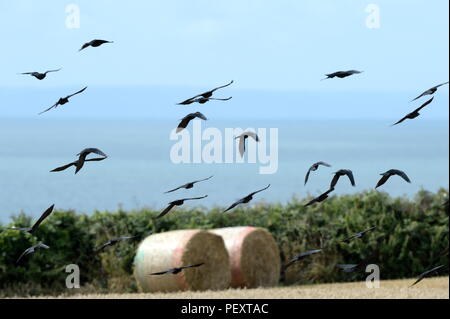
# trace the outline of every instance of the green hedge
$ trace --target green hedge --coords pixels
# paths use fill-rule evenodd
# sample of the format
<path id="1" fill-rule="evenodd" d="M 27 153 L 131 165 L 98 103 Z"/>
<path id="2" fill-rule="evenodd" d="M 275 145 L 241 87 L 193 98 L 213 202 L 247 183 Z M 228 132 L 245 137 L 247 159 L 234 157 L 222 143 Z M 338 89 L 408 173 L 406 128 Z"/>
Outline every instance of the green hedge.
<path id="1" fill-rule="evenodd" d="M 134 253 L 140 241 L 150 234 L 179 229 L 199 228 L 204 229 L 237 226 L 255 226 L 267 228 L 276 239 L 280 248 L 280 257 L 283 263 L 300 252 L 326 246 L 325 252 L 293 265 L 282 277 L 281 285 L 350 281 L 364 279 L 365 273 L 343 273 L 334 266 L 339 263 L 356 263 L 370 256 L 369 262 L 380 265 L 382 279 L 411 278 L 438 264 L 448 265 L 448 256 L 438 256 L 448 245 L 448 209 L 442 206 L 448 198 L 448 190 L 442 189 L 436 193 L 421 191 L 412 200 L 407 198 L 392 198 L 386 193 L 374 191 L 344 196 L 333 196 L 321 204 L 306 208 L 302 206 L 307 199 L 295 198 L 287 205 L 258 203 L 253 206 L 242 208 L 223 214 L 221 208 L 205 209 L 177 209 L 159 220 L 152 219 L 160 212 L 146 209 L 136 211 L 96 212 L 90 216 L 77 214 L 73 211 L 56 211 L 45 221 L 34 235 L 5 229 L 10 226 L 29 226 L 34 221 L 23 213 L 13 217 L 10 225 L 0 225 L 3 230 L 0 234 L 0 295 L 25 295 L 71 293 L 65 287 L 66 274 L 64 266 L 74 263 L 80 265 L 82 286 L 92 292 L 131 292 L 137 289 L 132 275 Z M 138 235 L 135 239 L 108 248 L 101 254 L 93 254 L 95 248 L 110 238 L 124 235 Z M 15 262 L 22 251 L 41 240 L 52 248 L 41 250 L 25 259 L 21 265 L 16 266 Z M 342 238 L 376 225 L 376 230 L 367 234 L 363 239 L 356 239 L 347 244 L 339 243 Z M 440 274 L 449 274 L 447 268 Z"/>

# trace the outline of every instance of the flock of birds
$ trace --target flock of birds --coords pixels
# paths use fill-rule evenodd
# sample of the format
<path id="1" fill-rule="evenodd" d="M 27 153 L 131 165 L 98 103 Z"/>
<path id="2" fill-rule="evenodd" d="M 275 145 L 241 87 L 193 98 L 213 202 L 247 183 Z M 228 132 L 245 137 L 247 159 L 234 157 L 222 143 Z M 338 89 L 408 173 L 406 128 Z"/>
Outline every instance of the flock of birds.
<path id="1" fill-rule="evenodd" d="M 59 172 L 74 166 L 76 175 L 86 162 L 101 161 L 109 157 L 97 148 L 86 148 L 77 154 L 78 158 L 73 162 L 51 170 L 51 172 Z M 334 190 L 341 177 L 347 176 L 352 186 L 356 186 L 354 176 L 352 171 L 348 169 L 340 169 L 334 173 L 329 189 L 324 193 L 304 205 L 308 206 L 325 201 Z M 218 90 L 229 86 L 235 82 L 231 81 L 226 84 L 194 96 L 179 103 L 176 105 L 189 105 L 195 103 L 203 104 L 212 101 L 227 101 L 233 98 L 214 98 L 213 94 Z M 12 227 L 11 230 L 24 231 L 34 235 L 40 225 L 53 211 L 55 205 L 51 205 L 41 216 L 32 227 Z M 407 182 L 412 183 L 406 173 L 397 169 L 391 169 L 383 173 L 375 188 L 382 186 L 393 176 L 397 175 Z M 206 116 L 199 111 L 185 116 L 178 125 L 176 129 L 177 133 L 185 129 L 192 120 L 196 119 L 207 120 Z M 184 198 L 170 202 L 167 207 L 155 218 L 160 218 L 166 215 L 176 206 L 182 206 L 185 201 L 205 199 L 208 195 L 199 197 Z M 245 142 L 250 137 L 259 143 L 259 138 L 256 133 L 248 131 L 236 137 L 239 141 L 239 153 L 243 157 L 245 153 Z M 223 213 L 227 212 L 242 204 L 249 203 L 255 195 L 270 188 L 270 184 L 264 188 L 253 192 L 231 204 Z M 283 267 L 282 272 L 295 263 L 313 255 L 321 253 L 325 248 L 304 252 L 294 257 Z M 69 102 L 70 98 L 85 91 L 87 86 L 80 90 L 60 99 L 54 104 L 38 114 L 42 114 Z M 196 264 L 183 266 L 150 274 L 150 275 L 177 274 L 185 269 L 203 266 L 204 262 Z M 137 236 L 125 236 L 117 238 L 112 238 L 95 250 L 97 253 L 124 240 L 132 239 Z M 362 73 L 362 71 L 350 70 L 326 74 L 326 79 L 343 78 Z M 418 108 L 408 114 L 393 125 L 397 125 L 408 119 L 413 119 L 419 116 L 421 110 L 433 101 L 433 97 Z M 367 259 L 357 264 L 341 264 L 336 266 L 346 272 L 353 272 L 367 265 Z M 34 253 L 39 248 L 49 249 L 50 247 L 41 242 L 23 251 L 17 260 L 17 264 L 27 255 Z M 322 166 L 331 168 L 331 164 L 320 161 L 311 165 L 306 174 L 304 184 L 308 182 L 311 173 L 316 171 Z M 89 47 L 98 47 L 107 43 L 113 43 L 113 41 L 95 39 L 82 45 L 79 51 L 83 50 Z M 165 192 L 170 193 L 182 189 L 192 189 L 196 183 L 207 181 L 214 176 L 190 182 Z M 26 72 L 20 74 L 30 75 L 39 80 L 45 79 L 48 73 L 61 71 L 61 68 L 42 73 L 36 72 Z M 419 99 L 427 95 L 433 95 L 438 88 L 449 83 L 445 82 L 428 89 L 410 102 Z M 346 243 L 355 238 L 361 238 L 367 233 L 376 229 L 372 226 L 341 241 Z M 413 285 L 445 266 L 441 265 L 421 274 Z M 90 153 L 99 155 L 102 157 L 86 158 Z"/>

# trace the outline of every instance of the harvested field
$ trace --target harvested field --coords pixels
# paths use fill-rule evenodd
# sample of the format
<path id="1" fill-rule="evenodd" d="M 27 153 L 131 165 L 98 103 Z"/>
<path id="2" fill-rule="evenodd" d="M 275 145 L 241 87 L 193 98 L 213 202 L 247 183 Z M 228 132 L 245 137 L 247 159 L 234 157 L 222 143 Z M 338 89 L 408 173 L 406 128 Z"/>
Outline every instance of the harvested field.
<path id="1" fill-rule="evenodd" d="M 96 294 L 51 297 L 43 297 L 46 298 L 99 298 L 103 299 L 107 298 L 120 299 L 449 299 L 449 277 L 437 277 L 424 280 L 415 286 L 410 288 L 409 287 L 416 279 L 384 281 L 380 281 L 380 288 L 371 289 L 367 288 L 365 282 L 329 284 L 320 284 L 316 285 L 249 289 L 231 289 L 218 291 L 159 293 L 107 294 L 104 295 Z"/>

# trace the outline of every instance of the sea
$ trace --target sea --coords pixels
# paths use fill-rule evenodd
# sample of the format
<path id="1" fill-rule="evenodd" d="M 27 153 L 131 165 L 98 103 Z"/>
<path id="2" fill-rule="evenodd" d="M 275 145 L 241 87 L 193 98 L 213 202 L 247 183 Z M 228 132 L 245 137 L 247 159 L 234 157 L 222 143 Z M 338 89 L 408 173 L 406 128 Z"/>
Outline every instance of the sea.
<path id="1" fill-rule="evenodd" d="M 255 202 L 286 203 L 295 197 L 301 200 L 310 195 L 316 196 L 327 190 L 334 172 L 340 169 L 352 169 L 357 184 L 353 188 L 347 179 L 340 180 L 334 194 L 351 194 L 374 189 L 381 173 L 393 168 L 403 170 L 411 179 L 411 185 L 395 176 L 379 189 L 393 196 L 412 197 L 421 189 L 435 192 L 441 188 L 449 188 L 449 123 L 447 119 L 413 120 L 391 128 L 392 121 L 371 119 L 304 120 L 300 119 L 265 119 L 248 121 L 227 119 L 202 121 L 202 130 L 212 126 L 219 135 L 229 128 L 276 129 L 276 138 L 266 145 L 266 151 L 278 154 L 271 159 L 278 169 L 272 174 L 261 174 L 262 163 L 236 162 L 235 155 L 229 163 L 205 163 L 201 157 L 200 163 L 177 163 L 170 154 L 178 141 L 170 138 L 180 118 L 166 119 L 139 118 L 115 119 L 72 119 L 42 117 L 37 118 L 0 118 L 0 222 L 9 223 L 12 216 L 22 212 L 37 218 L 52 203 L 59 209 L 72 209 L 89 215 L 96 211 L 114 211 L 119 208 L 127 210 L 146 208 L 161 210 L 171 201 L 176 199 L 208 195 L 205 199 L 185 203 L 189 207 L 224 207 L 254 191 L 270 185 L 269 189 L 256 195 Z M 87 163 L 76 176 L 73 167 L 61 172 L 49 172 L 55 168 L 76 160 L 76 154 L 86 147 L 97 147 L 109 156 L 104 161 Z M 332 165 L 311 173 L 308 183 L 304 185 L 305 174 L 310 166 L 316 161 L 324 161 Z M 210 180 L 199 183 L 189 190 L 183 189 L 170 193 L 164 192 L 191 181 L 202 179 L 213 176 Z M 191 134 L 191 142 L 204 150 L 209 141 L 195 142 Z M 193 129 L 193 121 L 186 130 L 190 133 Z"/>

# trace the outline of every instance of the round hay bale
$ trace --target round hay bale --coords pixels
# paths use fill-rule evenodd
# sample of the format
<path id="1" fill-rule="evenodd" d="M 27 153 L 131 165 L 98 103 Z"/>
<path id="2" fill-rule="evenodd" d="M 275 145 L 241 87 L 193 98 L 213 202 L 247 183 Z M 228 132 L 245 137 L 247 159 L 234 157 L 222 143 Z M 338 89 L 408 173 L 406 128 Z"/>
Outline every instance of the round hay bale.
<path id="1" fill-rule="evenodd" d="M 231 280 L 229 264 L 229 257 L 222 238 L 218 235 L 201 230 L 177 230 L 148 236 L 138 247 L 134 262 L 134 275 L 137 281 L 139 289 L 144 292 L 167 292 L 191 290 L 218 290 L 228 288 Z M 178 267 L 202 263 L 206 263 L 199 267 L 186 269 L 177 274 L 149 275 L 151 273 L 163 271 Z"/>
<path id="2" fill-rule="evenodd" d="M 281 265 L 279 250 L 276 242 L 272 236 L 266 229 L 253 227 L 231 227 L 211 230 L 212 233 L 219 235 L 223 238 L 230 257 L 231 278 L 231 287 L 235 288 L 242 287 L 252 288 L 273 286 L 278 284 L 279 280 Z"/>

